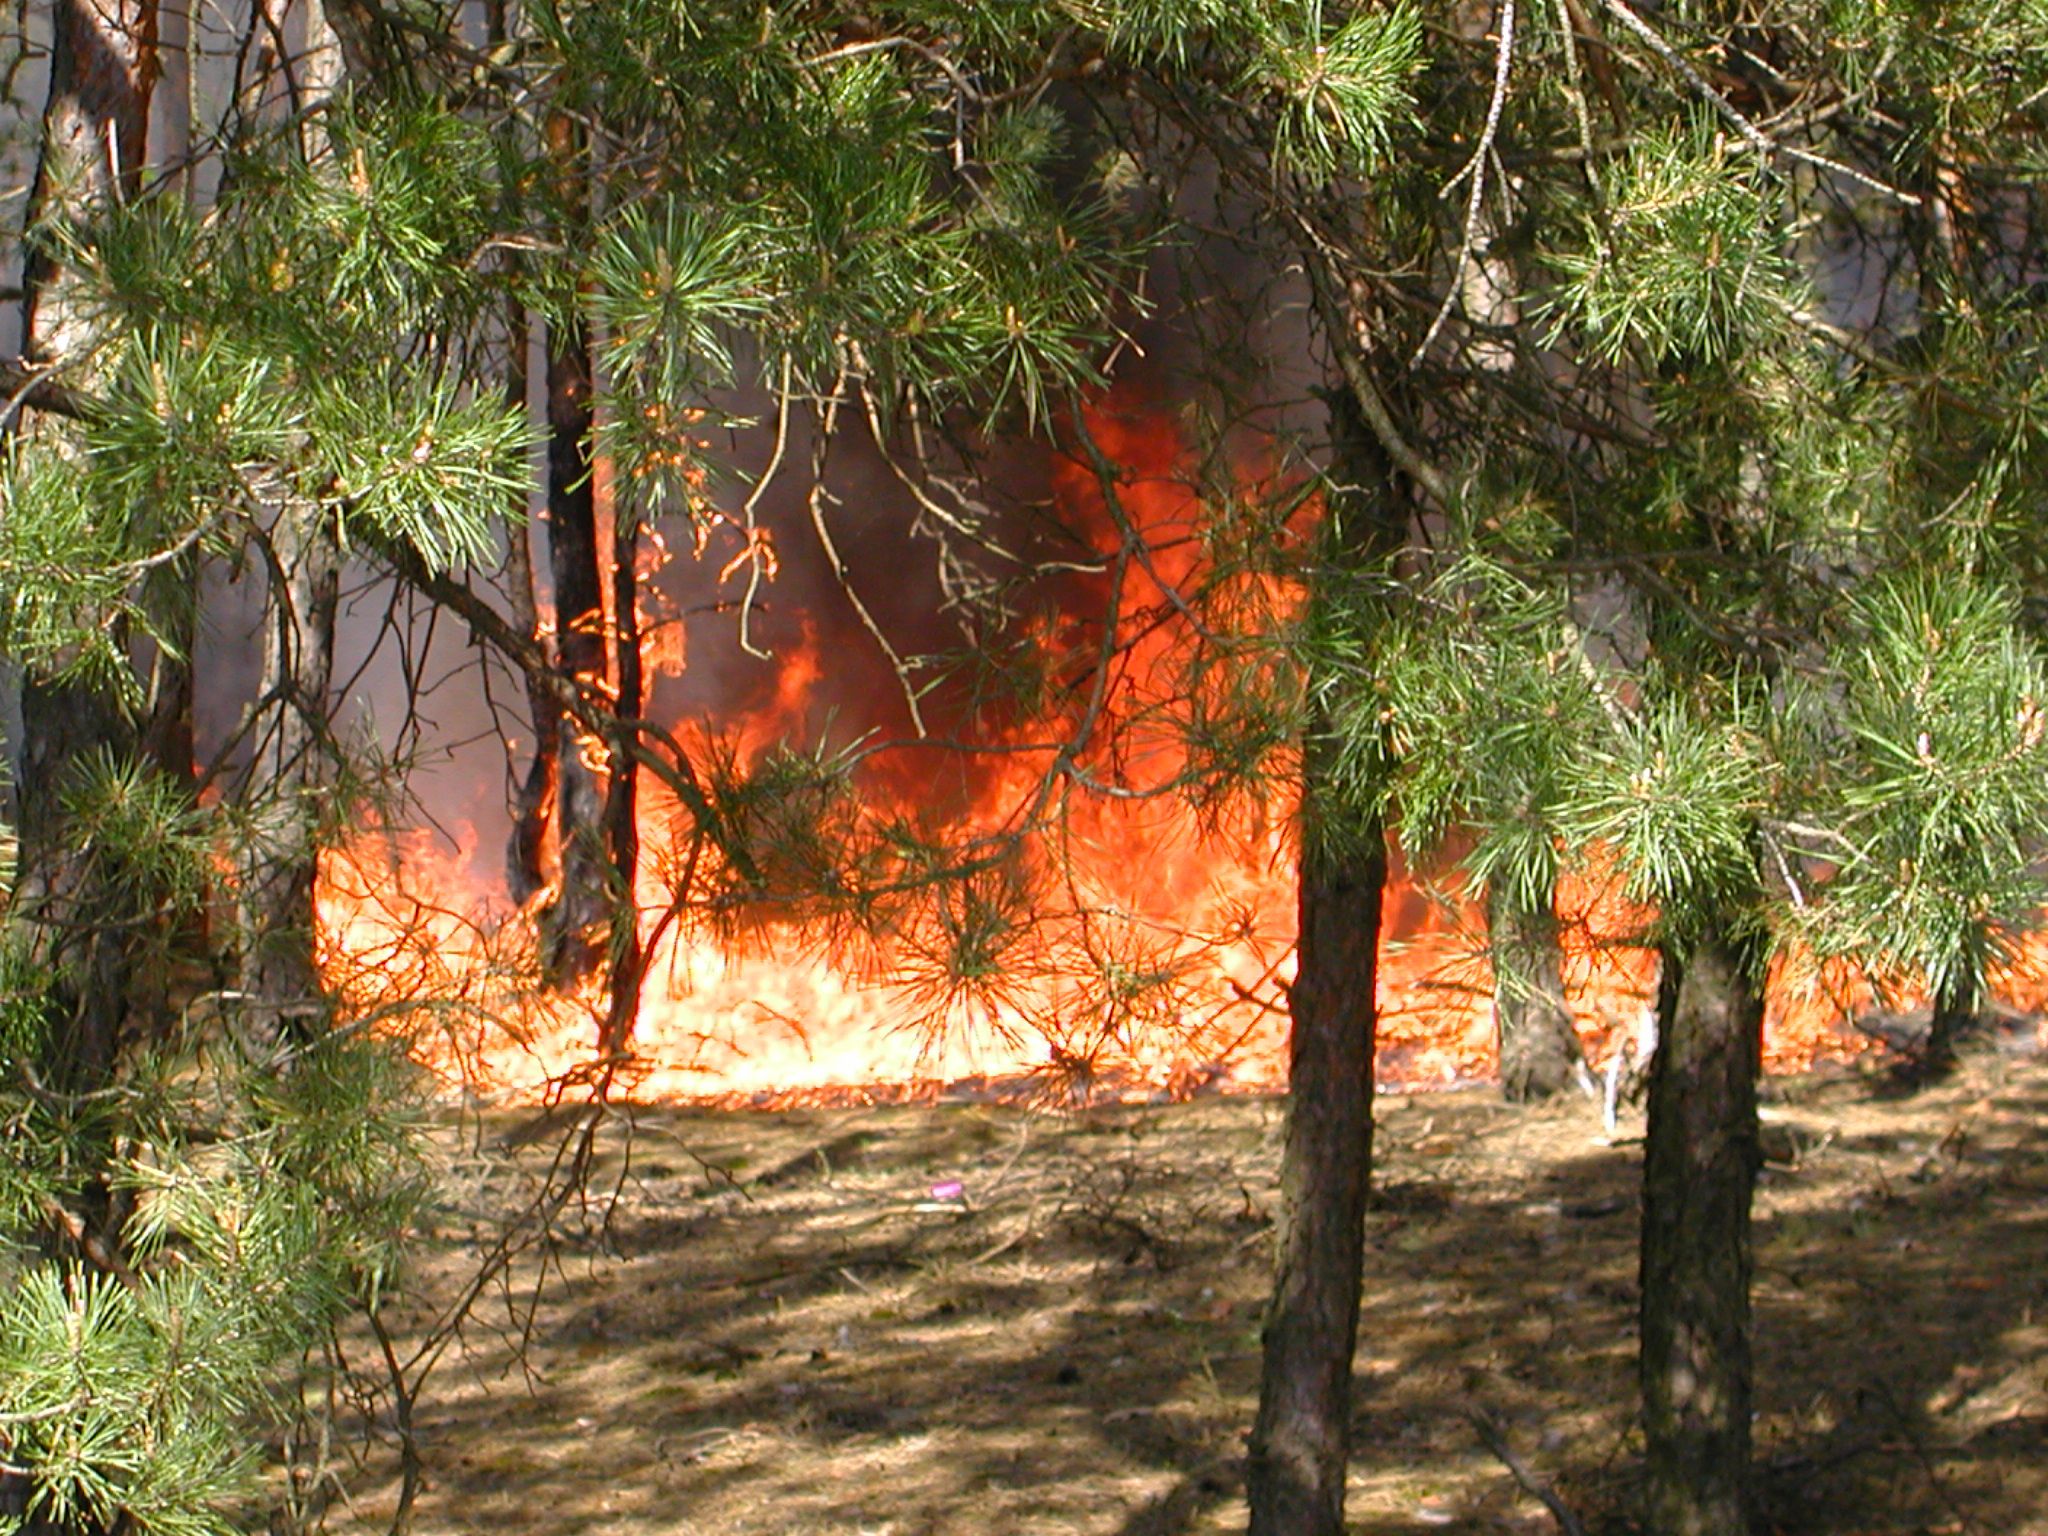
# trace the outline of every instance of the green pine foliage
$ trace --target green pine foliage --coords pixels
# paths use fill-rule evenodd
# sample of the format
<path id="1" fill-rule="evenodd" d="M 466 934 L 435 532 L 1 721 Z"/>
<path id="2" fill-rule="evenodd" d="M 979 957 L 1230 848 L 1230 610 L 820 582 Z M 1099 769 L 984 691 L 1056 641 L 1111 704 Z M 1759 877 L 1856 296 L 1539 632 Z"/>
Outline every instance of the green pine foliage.
<path id="1" fill-rule="evenodd" d="M 1327 16 L 1320 1 L 1303 6 L 1271 8 L 1281 13 L 1261 36 L 1240 80 L 1241 91 L 1269 93 L 1275 104 L 1270 152 L 1275 166 L 1318 181 L 1342 172 L 1370 171 L 1383 158 L 1400 130 L 1413 124 L 1414 101 L 1408 83 L 1423 62 L 1421 13 L 1407 4 L 1356 8 L 1343 18 Z"/>
<path id="2" fill-rule="evenodd" d="M 1416 598 L 1388 645 L 1384 705 L 1392 740 L 1392 763 L 1384 781 L 1398 834 L 1412 863 L 1426 868 L 1454 831 L 1472 840 L 1462 863 L 1474 882 L 1507 892 L 1521 910 L 1546 910 L 1568 847 L 1583 841 L 1581 829 L 1563 824 L 1581 754 L 1607 730 L 1589 661 L 1563 591 L 1533 583 L 1481 552 L 1453 560 Z"/>
<path id="3" fill-rule="evenodd" d="M 1310 274 L 1311 360 L 1358 396 L 1389 468 L 1369 487 L 1304 473 L 1216 496 L 1193 533 L 1209 563 L 1157 620 L 1200 631 L 1177 652 L 1179 695 L 1136 712 L 1183 753 L 1158 791 L 1210 809 L 1316 764 L 1305 834 L 1337 848 L 1389 825 L 1414 856 L 1458 846 L 1471 876 L 1536 911 L 1571 861 L 1610 856 L 1674 939 L 1709 928 L 1770 932 L 1966 993 L 2039 916 L 2045 673 L 2038 639 L 2048 342 L 2031 254 L 2048 96 L 2043 0 L 1630 7 L 1524 6 L 1513 38 L 1474 31 L 1472 7 L 1300 0 L 1047 0 L 850 7 L 562 0 L 524 7 L 488 56 L 435 36 L 430 7 L 378 43 L 403 64 L 298 124 L 239 123 L 201 206 L 165 185 L 36 231 L 77 277 L 98 350 L 75 364 L 78 420 L 11 440 L 0 468 L 0 652 L 41 679 L 95 688 L 138 717 L 138 648 L 182 646 L 196 561 L 267 570 L 266 508 L 297 507 L 355 557 L 473 579 L 531 486 L 532 428 L 500 379 L 509 303 L 592 336 L 601 452 L 626 512 L 707 538 L 723 517 L 719 439 L 738 389 L 760 388 L 805 431 L 926 429 L 957 460 L 1013 428 L 1063 430 L 1147 305 L 1147 261 L 1203 244 L 1172 223 L 1198 203 L 1242 264 Z M 385 1028 L 262 1038 L 221 1007 L 153 1020 L 88 1084 L 61 1073 L 68 1003 L 15 907 L 0 938 L 0 1112 L 12 1154 L 0 1168 L 0 1462 L 30 1468 L 32 1518 L 178 1534 L 229 1529 L 257 1471 L 250 1434 L 325 1328 L 390 1294 L 422 1183 L 411 1080 Z M 913 1012 L 995 1017 L 1039 959 L 1046 894 L 1009 835 L 965 836 L 862 806 L 859 752 L 709 748 L 672 879 L 735 942 L 758 921 L 803 917 L 832 945 L 896 936 Z M 183 960 L 247 819 L 119 752 L 88 756 L 61 789 L 66 851 L 92 878 L 43 908 L 90 932 L 142 932 Z M 992 613 L 962 684 L 1002 720 L 1072 708 L 1062 659 L 1020 635 L 1035 594 L 976 569 Z M 1084 995 L 1113 1032 L 1171 1007 L 1173 960 L 1124 929 L 1087 950 Z M 1099 739 L 1068 751 L 1020 825 L 1122 770 Z M 1346 500 L 1362 495 L 1409 526 L 1400 555 L 1346 558 Z M 1209 348 L 1247 373 L 1244 314 L 1223 304 Z M 1583 630 L 1594 597 L 1625 637 L 1593 647 Z"/>
<path id="4" fill-rule="evenodd" d="M 1809 700 L 1827 719 L 1818 727 L 1829 769 L 1819 807 L 1832 812 L 1847 846 L 1822 892 L 1820 933 L 1828 946 L 1921 979 L 1935 993 L 1972 992 L 2008 953 L 2011 937 L 2034 927 L 2048 895 L 2039 859 L 2041 827 L 2048 826 L 2047 664 L 2022 625 L 2015 595 L 1995 583 L 1947 571 L 1887 577 L 1858 592 L 1846 615 L 1835 658 L 1836 692 Z"/>
<path id="5" fill-rule="evenodd" d="M 245 810 L 232 792 L 212 805 L 138 749 L 78 751 L 39 792 L 51 806 L 0 921 L 0 1107 L 9 1152 L 0 1175 L 0 1458 L 8 1477 L 9 1523 L 198 1536 L 259 1523 L 272 1493 L 263 1450 L 298 1419 L 303 1376 L 350 1315 L 377 1308 L 403 1281 L 403 1244 L 428 1183 L 402 1011 L 334 1033 L 282 1034 L 252 1022 L 209 978 L 244 856 Z M 140 647 L 174 659 L 190 635 L 196 562 L 206 557 L 270 580 L 274 509 L 289 504 L 330 525 L 348 548 L 407 551 L 441 571 L 493 552 L 505 506 L 527 486 L 531 427 L 496 387 L 480 387 L 459 344 L 498 297 L 481 270 L 497 170 L 487 135 L 448 107 L 339 105 L 322 119 L 328 148 L 308 159 L 290 130 L 239 143 L 217 199 L 200 215 L 168 188 L 42 231 L 76 275 L 97 350 L 79 364 L 76 416 L 10 440 L 0 488 L 0 650 L 38 683 L 104 695 L 110 729 L 134 739 L 151 702 Z M 116 945 L 129 994 L 94 998 Z"/>
<path id="6" fill-rule="evenodd" d="M 113 1104 L 61 1093 L 38 1080 L 32 1046 L 16 1056 L 0 1097 L 12 1154 L 0 1183 L 0 1265 L 9 1280 L 0 1309 L 0 1438 L 9 1466 L 29 1469 L 31 1490 L 19 1519 L 106 1530 L 124 1519 L 140 1531 L 216 1536 L 244 1528 L 260 1490 L 262 1430 L 281 1426 L 296 1401 L 296 1369 L 352 1307 L 376 1307 L 397 1281 L 399 1247 L 428 1185 L 415 1122 L 418 1088 L 389 1040 L 362 1033 L 322 1039 L 282 1078 L 271 1060 L 242 1060 L 216 1040 L 202 1050 L 159 1048 L 132 1069 Z M 106 1188 L 80 1165 L 80 1151 L 119 1137 L 111 1191 L 130 1213 L 113 1239 L 126 1258 L 113 1270 L 50 1254 L 32 1234 L 47 1227 L 51 1205 L 90 1209 Z"/>
<path id="7" fill-rule="evenodd" d="M 1584 245 L 1551 258 L 1563 277 L 1550 301 L 1564 319 L 1579 330 L 1591 354 L 1610 363 L 1637 349 L 1653 364 L 1673 359 L 1711 365 L 1774 331 L 1799 288 L 1772 208 L 1781 191 L 1746 146 L 1701 119 L 1653 128 L 1635 136 L 1625 156 L 1606 176 L 1602 210 L 1586 219 Z"/>

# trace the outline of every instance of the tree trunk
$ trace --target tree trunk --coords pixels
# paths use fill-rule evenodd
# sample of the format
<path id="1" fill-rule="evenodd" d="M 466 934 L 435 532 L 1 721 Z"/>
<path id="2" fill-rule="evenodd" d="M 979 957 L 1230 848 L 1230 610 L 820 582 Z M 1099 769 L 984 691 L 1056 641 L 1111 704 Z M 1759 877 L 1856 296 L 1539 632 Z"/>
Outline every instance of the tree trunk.
<path id="1" fill-rule="evenodd" d="M 546 394 L 548 429 L 546 504 L 558 666 L 587 689 L 602 690 L 607 683 L 607 652 L 593 462 L 593 367 L 587 330 L 575 313 L 548 328 Z M 566 728 L 558 736 L 554 819 L 559 853 L 558 889 L 542 917 L 543 963 L 551 985 L 567 990 L 598 974 L 607 955 L 607 854 L 603 813 L 606 792 L 597 758 L 609 744 L 583 740 Z M 569 239 L 585 205 L 581 138 L 571 118 L 557 112 L 545 123 L 545 140 Z"/>
<path id="2" fill-rule="evenodd" d="M 267 553 L 270 561 L 259 697 L 269 717 L 258 723 L 248 772 L 242 782 L 248 830 L 239 873 L 240 987 L 259 1034 L 275 1042 L 310 1039 L 325 1023 L 327 1005 L 318 970 L 316 901 L 322 834 L 333 777 L 330 697 L 342 554 L 333 515 L 281 485 L 268 506 Z M 340 53 L 321 0 L 303 0 L 304 50 L 291 81 L 295 95 L 286 105 L 303 124 L 301 147 L 310 158 L 329 154 L 323 125 L 309 113 L 332 98 L 341 85 Z M 261 0 L 281 36 L 290 0 Z"/>
<path id="3" fill-rule="evenodd" d="M 1290 1083 L 1274 1287 L 1263 1334 L 1261 1392 L 1249 1456 L 1250 1536 L 1339 1536 L 1342 1531 L 1354 1355 L 1370 1170 L 1378 944 L 1387 859 L 1377 815 L 1349 827 L 1329 800 L 1327 719 L 1317 710 L 1308 721 L 1303 766 L 1297 974 L 1291 988 Z M 1333 402 L 1334 482 L 1323 532 L 1324 561 L 1312 579 L 1311 603 L 1357 578 L 1358 572 L 1398 547 L 1406 532 L 1407 504 L 1387 458 L 1361 428 L 1347 398 Z"/>
<path id="4" fill-rule="evenodd" d="M 58 0 L 52 11 L 48 87 L 40 150 L 27 213 L 27 228 L 83 214 L 111 197 L 134 190 L 144 169 L 150 100 L 157 73 L 155 0 Z M 96 337 L 90 313 L 78 300 L 75 279 L 54 258 L 46 241 L 31 241 L 23 271 L 22 345 L 25 355 L 38 360 L 83 359 Z M 0 657 L 0 753 L 10 771 L 5 807 L 13 819 L 29 815 L 23 770 L 32 755 L 49 764 L 49 746 L 28 740 L 33 707 L 23 694 L 30 684 L 19 665 Z"/>
<path id="5" fill-rule="evenodd" d="M 562 733 L 561 712 L 540 677 L 525 674 L 525 690 L 533 737 L 527 770 L 516 791 L 506 857 L 508 890 L 514 901 L 523 904 L 547 883 L 546 846 L 556 796 Z M 508 601 L 514 625 L 538 645 L 546 645 L 540 622 L 528 505 L 522 492 L 517 505 L 508 509 Z M 525 307 L 515 302 L 508 306 L 508 396 L 522 415 L 527 408 L 529 318 Z"/>
<path id="6" fill-rule="evenodd" d="M 1928 1038 L 1917 1066 L 1918 1075 L 1929 1080 L 1945 1076 L 1955 1068 L 1959 1041 L 1978 1016 L 1980 990 L 1974 979 L 1960 978 L 1952 980 L 1938 989 L 1932 1003 Z"/>
<path id="7" fill-rule="evenodd" d="M 573 321 L 550 334 L 547 397 L 549 431 L 547 512 L 558 665 L 586 687 L 602 689 L 606 682 L 606 650 L 594 488 L 589 453 L 592 425 L 590 352 L 582 324 Z M 595 756 L 605 748 L 566 729 L 558 737 L 555 820 L 559 853 L 559 886 L 544 917 L 545 965 L 552 984 L 569 988 L 597 973 L 606 955 L 607 865 L 602 818 L 605 790 Z"/>
<path id="8" fill-rule="evenodd" d="M 62 801 L 81 765 L 97 755 L 131 758 L 135 745 L 135 730 L 100 690 L 85 685 L 29 683 L 23 695 L 23 750 L 21 768 L 19 873 L 8 915 L 23 924 L 63 1025 L 52 1034 L 55 1054 L 39 1065 L 54 1087 L 83 1094 L 105 1087 L 122 1048 L 135 946 L 134 901 L 111 888 L 98 862 L 71 843 Z"/>
<path id="9" fill-rule="evenodd" d="M 1659 1002 L 1659 1044 L 1650 1069 L 1640 1268 L 1641 1310 L 1640 1373 L 1645 1412 L 1648 1522 L 1650 1536 L 1746 1536 L 1750 1525 L 1751 1352 L 1750 1347 L 1750 1205 L 1759 1156 L 1756 1087 L 1764 1000 L 1750 947 L 1717 930 L 1664 957 Z"/>
<path id="10" fill-rule="evenodd" d="M 1489 889 L 1487 909 L 1489 947 L 1494 977 L 1494 1010 L 1503 1094 L 1509 1102 L 1522 1103 L 1550 1098 L 1570 1088 L 1584 1069 L 1583 1053 L 1572 1014 L 1565 1000 L 1558 922 L 1549 908 L 1529 909 L 1500 888 Z"/>
<path id="11" fill-rule="evenodd" d="M 507 889 L 513 900 L 522 905 L 545 886 L 547 878 L 547 842 L 557 791 L 562 716 L 541 677 L 524 673 L 527 704 L 533 735 L 527 769 L 515 792 L 511 809 L 513 824 L 506 851 Z M 541 625 L 528 496 L 523 487 L 507 510 L 508 552 L 508 602 L 513 623 L 543 651 L 547 642 Z M 506 391 L 509 404 L 525 420 L 529 411 L 529 357 L 533 336 L 532 315 L 516 296 L 506 302 Z M 513 35 L 511 0 L 487 0 L 485 8 L 486 41 L 492 52 L 504 47 Z M 511 154 L 519 152 L 519 128 L 514 124 L 506 129 Z"/>
<path id="12" fill-rule="evenodd" d="M 56 0 L 52 18 L 49 94 L 42 125 L 42 145 L 29 205 L 30 228 L 52 216 L 77 214 L 110 196 L 133 193 L 145 169 L 146 135 L 152 89 L 158 73 L 156 0 Z M 25 267 L 25 348 L 30 356 L 46 360 L 81 358 L 96 338 L 92 315 L 77 300 L 74 281 L 54 259 L 44 241 L 31 244 Z"/>
<path id="13" fill-rule="evenodd" d="M 1350 1388 L 1363 1256 L 1363 1226 L 1370 1174 L 1377 948 L 1387 857 L 1376 841 L 1353 852 L 1317 851 L 1309 833 L 1299 876 L 1298 974 L 1290 990 L 1289 1105 L 1281 1173 L 1281 1208 L 1274 1289 L 1264 1333 L 1260 1401 L 1251 1444 L 1249 1476 L 1250 1536 L 1337 1536 L 1342 1530 L 1350 1409 Z M 1305 769 L 1305 792 L 1314 793 L 1318 774 L 1313 757 Z"/>
<path id="14" fill-rule="evenodd" d="M 341 560 L 335 529 L 317 506 L 286 495 L 276 502 L 268 539 L 274 561 L 264 623 L 261 697 L 269 701 L 270 719 L 259 729 L 247 779 L 249 836 L 242 855 L 238 909 L 243 945 L 239 984 L 262 1032 L 273 1039 L 303 1038 L 317 1028 L 325 1009 L 317 966 L 315 898 L 324 803 L 330 780 L 329 698 Z"/>
<path id="15" fill-rule="evenodd" d="M 20 834 L 20 870 L 13 910 L 30 925 L 36 950 L 70 1025 L 59 1034 L 66 1060 L 44 1064 L 63 1084 L 82 1092 L 102 1086 L 120 1051 L 135 935 L 110 914 L 127 906 L 106 890 L 92 860 L 66 845 L 59 798 L 88 752 L 131 756 L 138 742 L 135 728 L 101 692 L 38 684 L 11 666 L 0 678 L 10 695 L 0 703 L 0 728 L 15 732 L 3 754 L 19 773 L 14 782 Z M 53 9 L 48 91 L 40 152 L 28 209 L 28 227 L 79 216 L 138 187 L 145 163 L 150 96 L 157 73 L 155 0 L 58 0 Z M 80 299 L 76 277 L 55 260 L 46 241 L 34 241 L 23 266 L 23 347 L 32 359 L 79 362 L 89 357 L 97 336 L 94 314 Z"/>
<path id="16" fill-rule="evenodd" d="M 612 927 L 608 974 L 608 1011 L 599 1047 L 603 1055 L 616 1055 L 628 1046 L 637 1015 L 643 960 L 636 886 L 639 851 L 637 815 L 638 764 L 626 735 L 642 714 L 644 693 L 637 611 L 638 520 L 629 505 L 615 501 L 612 575 L 616 656 L 616 712 L 622 724 L 620 738 L 611 745 L 604 829 L 612 873 Z"/>

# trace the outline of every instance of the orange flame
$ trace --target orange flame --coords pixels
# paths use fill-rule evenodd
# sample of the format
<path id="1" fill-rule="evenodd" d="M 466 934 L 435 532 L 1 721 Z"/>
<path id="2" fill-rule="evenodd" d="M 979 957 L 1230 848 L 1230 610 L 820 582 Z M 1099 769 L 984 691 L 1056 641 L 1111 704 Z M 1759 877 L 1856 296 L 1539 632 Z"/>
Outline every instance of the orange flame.
<path id="1" fill-rule="evenodd" d="M 630 1089 L 645 1099 L 786 1103 L 821 1094 L 896 1096 L 981 1079 L 1073 1097 L 1282 1089 L 1296 896 L 1287 793 L 1243 796 L 1223 809 L 1173 793 L 1134 798 L 1099 789 L 1170 785 L 1191 765 L 1163 707 L 1183 685 L 1189 596 L 1203 576 L 1205 510 L 1182 476 L 1183 447 L 1170 419 L 1115 392 L 1088 412 L 1084 425 L 1118 475 L 1106 484 L 1086 459 L 1063 460 L 1054 474 L 1058 506 L 1096 542 L 1107 584 L 1122 569 L 1122 609 L 1105 637 L 1099 617 L 1043 642 L 1114 657 L 1097 705 L 1069 700 L 1069 776 L 1057 785 L 1060 910 L 992 964 L 984 986 L 951 994 L 904 960 L 933 936 L 907 928 L 900 953 L 839 962 L 801 923 L 763 924 L 745 945 L 719 945 L 681 924 L 661 924 L 683 815 L 652 784 L 642 787 L 642 865 L 634 877 L 650 951 L 634 1037 Z M 338 998 L 360 1015 L 433 997 L 442 1060 L 506 1095 L 535 1098 L 590 1069 L 603 998 L 551 995 L 535 987 L 535 910 L 490 912 L 472 835 L 451 859 L 421 836 L 370 834 L 326 859 L 319 895 L 324 973 Z M 1379 979 L 1381 1076 L 1406 1087 L 1486 1077 L 1495 1067 L 1491 988 L 1481 917 L 1470 904 L 1434 895 L 1397 866 L 1387 894 Z M 1627 938 L 1646 923 L 1598 870 L 1562 882 L 1567 996 L 1595 1060 L 1638 1029 L 1655 991 L 1655 958 Z M 1865 1048 L 1844 1020 L 1871 990 L 1846 968 L 1784 965 L 1773 979 L 1765 1061 L 1783 1071 Z M 734 749 L 746 764 L 801 735 L 827 669 L 817 631 L 811 627 L 781 661 L 773 699 L 736 725 Z M 1001 825 L 1057 771 L 1051 750 L 1015 750 L 989 768 L 962 820 L 985 831 Z M 1239 597 L 1284 614 L 1293 595 L 1253 580 Z M 897 792 L 907 813 L 929 809 L 906 771 Z M 681 666 L 680 623 L 671 624 L 662 659 Z M 966 922 L 964 906 L 933 920 Z"/>

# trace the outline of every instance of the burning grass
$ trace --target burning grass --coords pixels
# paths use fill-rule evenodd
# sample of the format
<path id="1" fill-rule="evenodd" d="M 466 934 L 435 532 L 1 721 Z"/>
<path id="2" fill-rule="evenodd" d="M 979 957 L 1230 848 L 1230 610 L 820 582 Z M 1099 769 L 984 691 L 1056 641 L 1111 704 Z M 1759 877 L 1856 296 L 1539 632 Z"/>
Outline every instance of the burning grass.
<path id="1" fill-rule="evenodd" d="M 572 1214 L 543 1274 L 519 1272 L 452 1348 L 416 1412 L 428 1478 L 414 1517 L 417 1532 L 609 1533 L 1150 1536 L 1242 1530 L 1242 1434 L 1251 1420 L 1282 1109 L 1266 1097 L 1048 1114 L 972 1102 L 759 1113 L 659 1107 L 618 1110 L 600 1133 L 591 1189 L 619 1193 Z M 2048 1533 L 2048 1062 L 1985 1048 L 1941 1087 L 1900 1098 L 1871 1063 L 1771 1083 L 1766 1170 L 1757 1196 L 1758 1477 L 1778 1531 Z M 1632 1499 L 1635 1144 L 1605 1142 L 1594 1105 L 1511 1110 L 1487 1089 L 1384 1099 L 1362 1326 L 1352 1518 L 1355 1529 L 1549 1531 L 1553 1523 L 1480 1442 L 1467 1410 L 1492 1414 L 1515 1453 L 1597 1532 L 1623 1533 Z M 427 1317 L 554 1156 L 564 1126 L 525 1109 L 448 1129 L 451 1193 L 397 1322 Z M 383 1530 L 397 1487 L 385 1423 L 340 1527 Z"/>

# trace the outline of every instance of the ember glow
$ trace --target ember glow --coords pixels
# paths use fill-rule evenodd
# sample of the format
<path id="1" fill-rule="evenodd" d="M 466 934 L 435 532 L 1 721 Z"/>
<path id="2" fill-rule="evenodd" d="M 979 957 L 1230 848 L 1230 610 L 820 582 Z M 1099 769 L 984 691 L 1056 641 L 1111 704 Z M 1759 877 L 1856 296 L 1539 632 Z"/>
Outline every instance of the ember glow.
<path id="1" fill-rule="evenodd" d="M 1283 1089 L 1295 902 L 1290 805 L 1283 789 L 1214 807 L 1177 792 L 1129 798 L 1095 791 L 1173 785 L 1189 766 L 1183 737 L 1156 722 L 1184 682 L 1180 596 L 1200 574 L 1202 509 L 1182 477 L 1184 451 L 1170 416 L 1113 394 L 1087 417 L 1091 436 L 1118 471 L 1107 486 L 1084 461 L 1063 461 L 1053 479 L 1059 510 L 1095 544 L 1115 603 L 1116 661 L 1095 712 L 1102 717 L 1055 791 L 1065 812 L 1039 852 L 1058 868 L 1028 934 L 1003 931 L 978 985 L 945 986 L 937 949 L 958 944 L 975 890 L 941 900 L 879 944 L 830 943 L 799 921 L 759 920 L 737 936 L 662 918 L 674 901 L 688 819 L 643 775 L 638 896 L 649 959 L 633 1036 L 615 1088 L 642 1099 L 767 1104 L 928 1096 L 962 1084 L 1058 1103 Z M 554 996 L 535 985 L 536 917 L 546 892 L 522 910 L 505 909 L 496 851 L 459 832 L 453 857 L 446 836 L 368 834 L 327 857 L 319 896 L 324 974 L 346 1008 L 363 1015 L 434 997 L 432 1054 L 449 1079 L 498 1097 L 533 1101 L 594 1074 L 602 996 Z M 1480 912 L 1397 868 L 1387 891 L 1380 978 L 1380 1077 L 1387 1087 L 1422 1088 L 1489 1077 L 1495 1069 L 1491 985 Z M 1595 874 L 1562 884 L 1567 994 L 1594 1062 L 1640 1031 L 1654 993 L 1654 958 L 1636 943 L 1645 920 Z M 1869 1048 L 1846 1018 L 1872 1001 L 1869 986 L 1839 969 L 1781 965 L 1772 982 L 1765 1055 L 1770 1069 L 1794 1070 Z M 815 630 L 778 657 L 773 695 L 743 719 L 723 722 L 739 769 L 801 734 L 833 679 Z M 1052 750 L 1021 734 L 976 771 L 962 826 L 994 832 L 1043 793 Z M 932 797 L 914 769 L 893 767 L 862 793 L 916 822 Z M 679 623 L 642 625 L 668 666 L 683 664 Z M 1085 661 L 1104 641 L 1100 619 L 1057 641 Z M 2024 1008 L 2040 1005 L 2042 986 L 2010 976 L 2000 994 Z M 1246 600 L 1284 606 L 1287 593 L 1256 589 Z"/>

